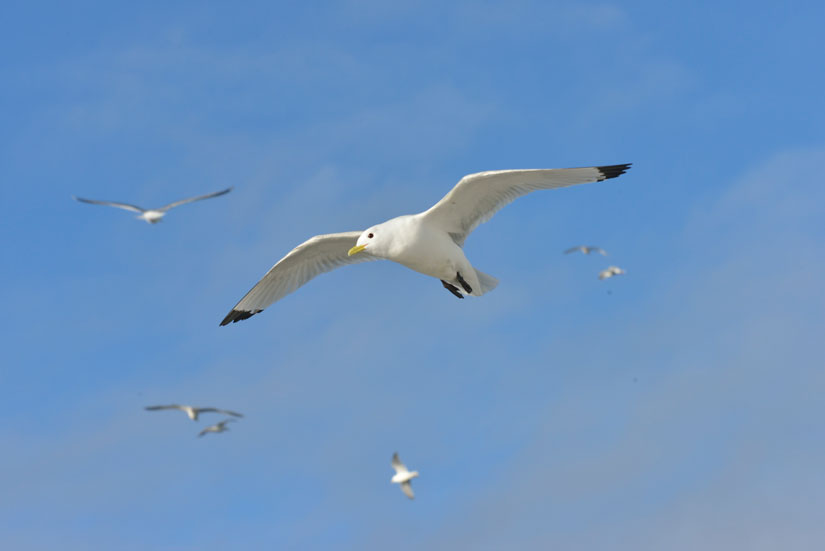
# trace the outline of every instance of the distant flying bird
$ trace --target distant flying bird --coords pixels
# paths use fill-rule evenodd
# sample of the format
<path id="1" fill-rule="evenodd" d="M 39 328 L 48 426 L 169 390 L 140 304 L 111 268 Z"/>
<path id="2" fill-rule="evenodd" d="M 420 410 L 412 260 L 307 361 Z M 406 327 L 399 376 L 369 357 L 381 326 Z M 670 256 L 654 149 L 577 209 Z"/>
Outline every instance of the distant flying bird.
<path id="1" fill-rule="evenodd" d="M 77 201 L 92 204 L 110 206 L 140 213 L 136 218 L 141 219 L 151 224 L 155 224 L 161 221 L 168 210 L 181 205 L 219 196 L 229 193 L 233 188 L 231 187 L 224 190 L 200 196 L 180 200 L 156 209 L 146 209 L 133 205 L 124 203 L 94 200 L 71 196 Z"/>
<path id="2" fill-rule="evenodd" d="M 598 278 L 601 280 L 607 279 L 613 277 L 617 275 L 625 274 L 627 271 L 615 266 L 611 266 L 606 269 L 600 272 Z"/>
<path id="3" fill-rule="evenodd" d="M 418 471 L 409 471 L 405 465 L 401 461 L 397 452 L 393 456 L 391 464 L 396 472 L 391 479 L 391 482 L 400 484 L 401 489 L 410 499 L 414 499 L 414 493 L 411 487 L 411 480 L 419 476 Z"/>
<path id="4" fill-rule="evenodd" d="M 237 417 L 243 417 L 243 415 L 239 413 L 227 410 L 209 407 L 202 408 L 185 405 L 172 404 L 168 405 L 147 406 L 145 409 L 151 411 L 175 409 L 185 412 L 190 419 L 194 421 L 197 421 L 200 414 L 211 412 L 220 413 L 230 415 Z"/>
<path id="5" fill-rule="evenodd" d="M 226 424 L 230 422 L 236 422 L 236 419 L 226 419 L 215 424 L 207 427 L 202 430 L 198 435 L 199 438 L 210 432 L 219 433 L 224 432 L 229 430 Z"/>
<path id="6" fill-rule="evenodd" d="M 224 325 L 246 319 L 262 311 L 271 304 L 291 293 L 318 275 L 343 265 L 369 260 L 384 259 L 395 261 L 413 270 L 440 280 L 444 288 L 458 298 L 464 298 L 465 294 L 480 296 L 492 290 L 499 283 L 495 278 L 475 269 L 464 255 L 463 246 L 466 239 L 477 226 L 488 220 L 500 209 L 517 198 L 535 190 L 557 188 L 615 178 L 630 168 L 629 164 L 607 166 L 559 169 L 509 170 L 477 173 L 465 176 L 447 195 L 425 212 L 398 217 L 364 230 L 315 236 L 295 248 L 273 266 L 261 280 L 242 298 L 219 324 Z M 522 237 L 518 236 L 513 243 L 523 244 Z"/>
<path id="7" fill-rule="evenodd" d="M 569 254 L 575 252 L 581 252 L 586 255 L 588 255 L 593 252 L 598 253 L 604 256 L 607 256 L 607 252 L 603 249 L 599 247 L 595 246 L 589 246 L 581 245 L 570 248 L 564 251 L 564 254 Z"/>

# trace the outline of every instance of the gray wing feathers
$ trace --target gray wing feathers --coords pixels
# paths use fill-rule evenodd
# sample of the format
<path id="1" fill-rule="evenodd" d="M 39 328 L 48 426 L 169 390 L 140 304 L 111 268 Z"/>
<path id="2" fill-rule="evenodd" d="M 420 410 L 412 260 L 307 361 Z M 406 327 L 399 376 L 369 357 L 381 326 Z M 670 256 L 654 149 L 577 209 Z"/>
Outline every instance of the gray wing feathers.
<path id="1" fill-rule="evenodd" d="M 215 197 L 223 195 L 229 193 L 234 188 L 232 187 L 216 192 L 194 197 L 183 199 L 169 204 L 154 210 L 165 212 L 172 208 L 185 204 L 201 200 Z"/>
<path id="2" fill-rule="evenodd" d="M 361 232 L 353 231 L 343 233 L 319 235 L 313 237 L 294 249 L 273 266 L 266 274 L 238 303 L 220 325 L 244 319 L 261 311 L 273 303 L 298 289 L 316 276 L 341 266 L 377 259 L 365 253 L 348 257 L 348 250 L 354 246 Z"/>
<path id="3" fill-rule="evenodd" d="M 395 452 L 392 458 L 391 464 L 394 469 L 397 473 L 404 473 L 409 472 L 407 468 L 400 459 L 398 454 L 399 453 Z"/>
<path id="4" fill-rule="evenodd" d="M 517 198 L 533 191 L 544 189 L 552 189 L 586 183 L 595 182 L 618 176 L 626 171 L 630 164 L 599 167 L 592 167 L 557 169 L 537 169 L 482 172 L 465 176 L 452 190 L 435 205 L 422 214 L 452 235 L 457 244 L 462 245 L 467 236 L 479 225 L 487 221 L 499 210 Z"/>
<path id="5" fill-rule="evenodd" d="M 197 408 L 199 412 L 212 412 L 221 413 L 238 417 L 243 417 L 243 414 L 228 410 L 211 407 L 204 408 Z"/>
<path id="6" fill-rule="evenodd" d="M 144 209 L 135 205 L 117 202 L 94 200 L 79 197 L 75 196 L 71 196 L 74 200 L 85 203 L 99 205 L 110 206 L 127 210 L 135 212 L 142 213 L 147 209 Z"/>
<path id="7" fill-rule="evenodd" d="M 170 405 L 163 405 L 149 406 L 145 407 L 145 410 L 154 411 L 158 410 L 175 409 L 182 409 L 182 406 L 181 406 L 177 404 L 174 404 Z"/>

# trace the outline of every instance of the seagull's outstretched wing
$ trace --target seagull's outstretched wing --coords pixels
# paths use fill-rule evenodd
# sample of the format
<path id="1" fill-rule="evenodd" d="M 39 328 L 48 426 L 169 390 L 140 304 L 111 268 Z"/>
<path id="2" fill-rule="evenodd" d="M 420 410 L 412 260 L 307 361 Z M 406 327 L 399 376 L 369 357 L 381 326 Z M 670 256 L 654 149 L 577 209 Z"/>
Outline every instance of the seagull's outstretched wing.
<path id="1" fill-rule="evenodd" d="M 479 225 L 490 219 L 497 211 L 517 198 L 535 190 L 559 188 L 578 184 L 595 182 L 619 176 L 630 168 L 631 164 L 621 164 L 608 166 L 579 168 L 511 170 L 484 172 L 467 175 L 446 195 L 437 203 L 422 215 L 442 229 L 450 234 L 456 243 L 462 247 L 467 236 Z"/>
<path id="2" fill-rule="evenodd" d="M 592 252 L 596 252 L 602 255 L 603 256 L 608 256 L 607 251 L 606 251 L 600 247 L 597 247 L 593 246 L 595 247 L 590 247 L 590 248 Z"/>
<path id="3" fill-rule="evenodd" d="M 392 458 L 391 464 L 394 469 L 397 473 L 407 473 L 409 472 L 407 468 L 401 461 L 397 452 L 395 452 Z"/>
<path id="4" fill-rule="evenodd" d="M 340 266 L 377 259 L 366 253 L 348 256 L 348 252 L 356 243 L 361 231 L 321 235 L 313 237 L 294 249 L 274 265 L 266 274 L 239 302 L 220 323 L 221 326 L 246 319 L 260 312 L 273 303 L 294 291 L 318 275 L 329 271 Z"/>
<path id="5" fill-rule="evenodd" d="M 149 406 L 145 407 L 145 410 L 154 411 L 159 410 L 176 409 L 180 410 L 184 410 L 184 406 L 176 404 L 169 405 L 163 405 Z"/>
<path id="6" fill-rule="evenodd" d="M 147 210 L 134 205 L 129 204 L 116 202 L 95 200 L 87 199 L 75 196 L 72 196 L 73 199 L 80 202 L 99 205 L 110 206 L 127 210 L 135 212 L 142 213 Z"/>
<path id="7" fill-rule="evenodd" d="M 228 193 L 234 188 L 232 187 L 216 192 L 200 196 L 183 199 L 169 204 L 154 210 L 165 212 L 172 208 L 185 204 L 201 200 L 215 197 L 223 195 Z"/>
<path id="8" fill-rule="evenodd" d="M 234 416 L 235 417 L 243 417 L 243 414 L 231 411 L 217 408 L 209 407 L 203 408 L 197 408 L 199 412 L 212 412 L 221 413 Z"/>
<path id="9" fill-rule="evenodd" d="M 409 481 L 408 481 L 401 483 L 400 486 L 402 490 L 407 497 L 411 499 L 414 499 L 414 494 L 413 490 Z"/>
<path id="10" fill-rule="evenodd" d="M 570 254 L 576 252 L 584 252 L 584 247 L 582 246 L 574 246 L 576 247 L 571 247 L 571 248 L 564 251 L 564 254 Z"/>

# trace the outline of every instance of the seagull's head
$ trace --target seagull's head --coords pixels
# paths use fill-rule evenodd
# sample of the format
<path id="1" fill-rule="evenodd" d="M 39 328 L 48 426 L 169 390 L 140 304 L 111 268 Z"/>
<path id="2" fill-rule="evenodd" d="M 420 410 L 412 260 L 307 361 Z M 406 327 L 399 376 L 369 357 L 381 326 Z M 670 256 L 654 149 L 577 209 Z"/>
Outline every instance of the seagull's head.
<path id="1" fill-rule="evenodd" d="M 410 222 L 414 220 L 414 216 L 406 215 L 397 217 L 371 227 L 363 231 L 356 241 L 356 245 L 348 251 L 348 255 L 352 256 L 363 251 L 375 257 L 394 260 L 400 249 L 404 247 L 405 237 L 410 231 Z"/>
<path id="2" fill-rule="evenodd" d="M 379 257 L 381 250 L 385 244 L 381 225 L 377 225 L 369 228 L 362 233 L 357 240 L 356 245 L 349 249 L 348 256 L 352 256 L 366 250 L 366 251 Z"/>

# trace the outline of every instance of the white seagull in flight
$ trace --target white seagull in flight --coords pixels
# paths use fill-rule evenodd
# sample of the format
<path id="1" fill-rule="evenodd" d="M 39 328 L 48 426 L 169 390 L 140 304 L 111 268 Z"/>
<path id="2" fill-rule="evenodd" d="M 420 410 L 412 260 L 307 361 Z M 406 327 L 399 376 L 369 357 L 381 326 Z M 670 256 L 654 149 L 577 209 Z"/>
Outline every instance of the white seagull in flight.
<path id="1" fill-rule="evenodd" d="M 391 464 L 396 472 L 397 473 L 391 477 L 391 482 L 400 484 L 400 487 L 407 497 L 414 500 L 414 493 L 411 486 L 411 480 L 419 476 L 418 471 L 409 471 L 405 465 L 401 461 L 397 452 L 393 456 Z"/>
<path id="2" fill-rule="evenodd" d="M 606 269 L 600 272 L 598 278 L 602 280 L 608 279 L 617 275 L 625 274 L 626 271 L 616 266 L 611 266 Z"/>
<path id="3" fill-rule="evenodd" d="M 581 252 L 586 255 L 588 255 L 595 252 L 604 256 L 607 256 L 607 252 L 603 249 L 596 246 L 591 246 L 581 245 L 570 248 L 564 251 L 564 254 L 569 254 L 575 252 Z"/>
<path id="4" fill-rule="evenodd" d="M 146 209 L 130 204 L 115 202 L 94 200 L 73 196 L 72 198 L 80 202 L 91 204 L 110 206 L 140 213 L 136 218 L 141 219 L 151 224 L 155 224 L 161 221 L 167 212 L 171 209 L 181 205 L 219 196 L 229 193 L 233 188 L 231 187 L 220 191 L 200 196 L 183 199 L 155 209 Z"/>
<path id="5" fill-rule="evenodd" d="M 236 422 L 236 419 L 226 419 L 215 424 L 204 428 L 198 435 L 199 438 L 210 432 L 219 433 L 224 432 L 230 429 L 225 425 L 230 422 Z"/>
<path id="6" fill-rule="evenodd" d="M 197 421 L 200 414 L 209 412 L 220 413 L 237 417 L 243 417 L 242 414 L 228 410 L 221 409 L 210 407 L 196 407 L 185 405 L 172 404 L 170 405 L 165 405 L 149 406 L 145 407 L 146 410 L 151 411 L 175 409 L 185 412 L 190 419 L 194 421 Z"/>
<path id="7" fill-rule="evenodd" d="M 517 198 L 535 190 L 559 188 L 578 184 L 596 182 L 617 177 L 629 169 L 630 163 L 610 166 L 556 169 L 510 170 L 477 173 L 465 176 L 450 192 L 431 208 L 418 214 L 401 216 L 363 230 L 314 236 L 294 249 L 274 265 L 222 320 L 221 326 L 248 318 L 262 311 L 271 304 L 296 290 L 316 276 L 340 266 L 368 260 L 385 259 L 397 262 L 415 271 L 437 278 L 448 291 L 460 299 L 466 294 L 480 296 L 492 290 L 499 283 L 495 278 L 475 269 L 464 255 L 463 246 L 468 235 L 480 224 L 487 221 L 500 209 Z"/>

